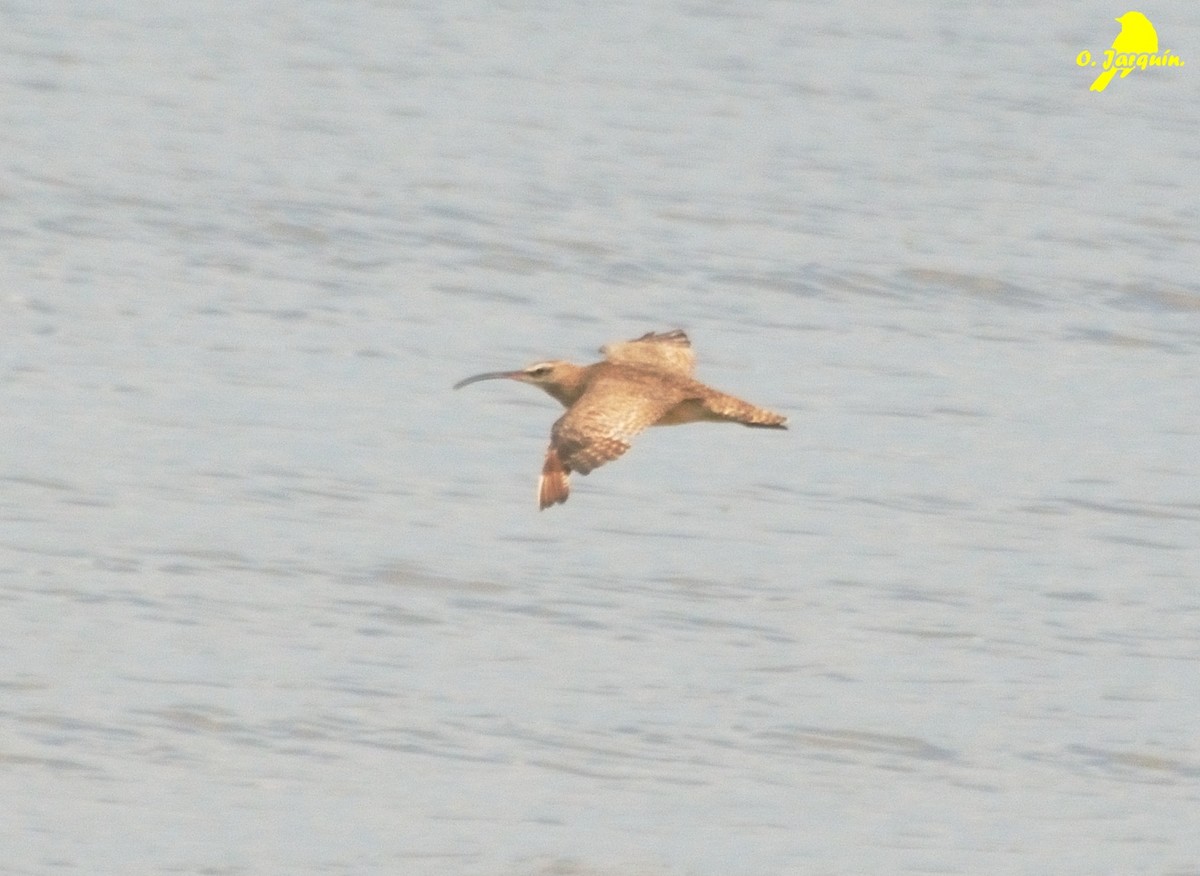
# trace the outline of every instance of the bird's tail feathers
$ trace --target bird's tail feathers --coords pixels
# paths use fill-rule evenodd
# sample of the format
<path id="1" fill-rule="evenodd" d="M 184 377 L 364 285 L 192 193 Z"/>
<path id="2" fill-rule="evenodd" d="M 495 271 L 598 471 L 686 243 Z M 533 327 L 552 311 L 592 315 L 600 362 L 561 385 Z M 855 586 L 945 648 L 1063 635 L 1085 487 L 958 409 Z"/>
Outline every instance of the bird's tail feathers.
<path id="1" fill-rule="evenodd" d="M 761 428 L 775 428 L 786 429 L 787 418 L 772 411 L 752 405 L 735 397 L 721 393 L 717 393 L 705 400 L 704 404 L 710 418 L 740 423 L 747 426 Z"/>
<path id="2" fill-rule="evenodd" d="M 1114 76 L 1118 72 L 1117 68 L 1111 68 L 1103 72 L 1095 79 L 1091 85 L 1089 90 L 1094 91 L 1103 91 Z"/>

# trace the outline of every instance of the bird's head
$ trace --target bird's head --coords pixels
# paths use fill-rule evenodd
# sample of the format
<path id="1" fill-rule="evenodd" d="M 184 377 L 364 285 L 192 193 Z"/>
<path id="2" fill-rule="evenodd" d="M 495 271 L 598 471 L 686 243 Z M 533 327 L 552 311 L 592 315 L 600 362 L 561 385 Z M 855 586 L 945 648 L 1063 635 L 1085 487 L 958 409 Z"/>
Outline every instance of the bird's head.
<path id="1" fill-rule="evenodd" d="M 578 391 L 582 376 L 583 368 L 570 362 L 552 360 L 534 363 L 520 370 L 510 371 L 489 372 L 469 377 L 455 384 L 455 389 L 480 381 L 496 379 L 509 379 L 538 386 L 565 405 L 570 405 L 578 396 Z"/>

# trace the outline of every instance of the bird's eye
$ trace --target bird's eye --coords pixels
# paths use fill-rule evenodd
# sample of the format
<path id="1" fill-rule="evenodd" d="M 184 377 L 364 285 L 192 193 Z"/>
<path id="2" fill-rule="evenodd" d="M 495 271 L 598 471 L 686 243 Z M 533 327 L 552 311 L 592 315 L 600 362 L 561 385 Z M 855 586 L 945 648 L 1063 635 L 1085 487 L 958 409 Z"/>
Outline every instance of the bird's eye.
<path id="1" fill-rule="evenodd" d="M 546 376 L 550 371 L 550 367 L 542 365 L 544 366 L 538 366 L 530 369 L 528 373 L 532 376 Z"/>

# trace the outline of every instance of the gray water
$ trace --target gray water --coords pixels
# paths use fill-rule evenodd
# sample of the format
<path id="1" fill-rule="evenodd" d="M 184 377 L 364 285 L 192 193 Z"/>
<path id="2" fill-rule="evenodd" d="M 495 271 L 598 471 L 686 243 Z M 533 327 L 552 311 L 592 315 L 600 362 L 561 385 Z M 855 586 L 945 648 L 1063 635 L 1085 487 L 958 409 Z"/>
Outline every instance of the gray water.
<path id="1" fill-rule="evenodd" d="M 1145 71 L 1091 94 L 1075 55 L 1110 44 L 1123 8 L 1093 4 L 964 10 L 956 4 L 653 3 L 612 4 L 12 2 L 0 9 L 0 222 L 3 240 L 0 496 L 0 874 L 268 874 L 1047 874 L 1200 874 L 1200 289 L 1199 6 L 1145 10 L 1186 67 Z M 450 391 L 460 377 L 555 356 L 589 362 L 600 343 L 678 326 L 693 337 L 702 380 L 790 416 L 788 433 L 703 425 L 649 431 L 622 460 L 575 481 L 570 503 L 539 514 L 533 493 L 556 403 L 529 387 L 496 382 Z"/>

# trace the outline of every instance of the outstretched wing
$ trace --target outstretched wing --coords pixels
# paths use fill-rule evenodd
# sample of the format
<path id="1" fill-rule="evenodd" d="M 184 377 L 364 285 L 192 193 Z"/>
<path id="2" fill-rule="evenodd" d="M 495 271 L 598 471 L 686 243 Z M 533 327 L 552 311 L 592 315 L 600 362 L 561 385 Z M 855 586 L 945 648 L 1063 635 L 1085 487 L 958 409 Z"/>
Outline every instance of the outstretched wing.
<path id="1" fill-rule="evenodd" d="M 666 385 L 649 373 L 644 381 L 637 372 L 627 371 L 619 375 L 597 377 L 579 400 L 553 425 L 551 433 L 551 448 L 568 470 L 585 474 L 625 453 L 630 447 L 630 439 L 656 422 L 683 398 L 683 391 Z"/>
<path id="2" fill-rule="evenodd" d="M 695 357 L 688 337 L 681 329 L 663 333 L 648 333 L 634 340 L 605 345 L 600 351 L 610 362 L 672 373 L 690 377 L 694 370 Z"/>

